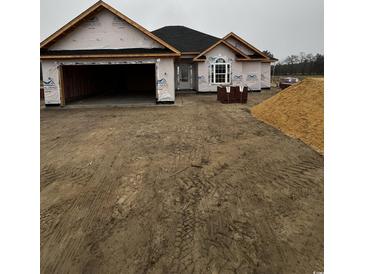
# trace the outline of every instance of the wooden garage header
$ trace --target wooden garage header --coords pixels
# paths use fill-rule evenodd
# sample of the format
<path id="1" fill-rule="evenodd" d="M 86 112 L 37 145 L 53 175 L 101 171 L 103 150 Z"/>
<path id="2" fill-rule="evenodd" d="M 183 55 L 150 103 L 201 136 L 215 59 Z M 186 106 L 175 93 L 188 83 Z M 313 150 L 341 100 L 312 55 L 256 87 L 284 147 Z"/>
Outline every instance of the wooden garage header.
<path id="1" fill-rule="evenodd" d="M 39 58 L 42 60 L 48 60 L 69 59 L 88 59 L 93 58 L 98 59 L 103 58 L 101 59 L 114 58 L 129 58 L 150 57 L 157 57 L 155 58 L 171 57 L 180 56 L 179 54 L 175 54 L 171 53 L 169 54 L 101 54 L 81 55 L 48 55 L 44 55 Z"/>

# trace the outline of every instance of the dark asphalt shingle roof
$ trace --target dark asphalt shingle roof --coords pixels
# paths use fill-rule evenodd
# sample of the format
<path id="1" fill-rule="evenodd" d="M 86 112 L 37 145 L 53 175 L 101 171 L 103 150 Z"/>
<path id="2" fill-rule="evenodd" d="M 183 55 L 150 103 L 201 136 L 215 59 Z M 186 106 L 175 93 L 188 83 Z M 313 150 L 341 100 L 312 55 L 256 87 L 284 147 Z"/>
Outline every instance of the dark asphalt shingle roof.
<path id="1" fill-rule="evenodd" d="M 152 54 L 167 53 L 171 53 L 171 50 L 163 48 L 152 48 L 148 49 L 144 48 L 129 48 L 127 49 L 105 49 L 83 50 L 53 50 L 41 49 L 40 53 L 43 55 L 82 55 L 103 54 L 145 54 L 149 53 Z"/>
<path id="2" fill-rule="evenodd" d="M 151 32 L 152 33 L 177 49 L 182 52 L 201 52 L 203 51 L 221 39 L 183 26 L 167 26 L 161 28 Z"/>

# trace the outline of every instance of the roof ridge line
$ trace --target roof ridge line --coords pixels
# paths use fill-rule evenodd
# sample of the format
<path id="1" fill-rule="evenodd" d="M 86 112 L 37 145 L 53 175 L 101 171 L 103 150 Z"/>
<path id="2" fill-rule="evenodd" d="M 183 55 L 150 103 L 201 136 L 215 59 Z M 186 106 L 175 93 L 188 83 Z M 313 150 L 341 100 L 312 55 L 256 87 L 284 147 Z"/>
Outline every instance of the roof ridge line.
<path id="1" fill-rule="evenodd" d="M 221 39 L 220 37 L 216 36 L 200 31 L 193 28 L 182 25 L 170 25 L 166 26 L 156 29 L 150 32 L 154 32 L 160 30 L 164 28 L 175 27 L 180 27 L 192 30 L 193 31 L 206 35 L 217 39 Z"/>

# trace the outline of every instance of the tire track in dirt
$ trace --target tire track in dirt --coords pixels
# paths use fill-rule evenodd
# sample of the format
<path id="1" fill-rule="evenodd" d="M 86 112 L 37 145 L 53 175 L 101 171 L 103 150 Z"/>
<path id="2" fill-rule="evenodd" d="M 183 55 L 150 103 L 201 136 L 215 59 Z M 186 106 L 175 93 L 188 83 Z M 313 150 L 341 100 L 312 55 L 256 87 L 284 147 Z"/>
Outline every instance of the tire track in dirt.
<path id="1" fill-rule="evenodd" d="M 66 145 L 71 147 L 61 155 L 53 155 L 66 147 L 61 144 L 68 138 L 60 138 L 61 145 L 50 153 L 42 152 L 48 163 L 54 163 L 62 168 L 52 170 L 54 166 L 42 166 L 43 185 L 55 184 L 44 191 L 43 196 L 55 191 L 61 197 L 53 200 L 53 194 L 44 198 L 48 206 L 53 201 L 55 208 L 45 208 L 40 212 L 43 227 L 41 265 L 42 273 L 291 273 L 299 263 L 307 271 L 309 267 L 296 260 L 304 258 L 312 265 L 317 262 L 320 248 L 302 251 L 301 243 L 289 248 L 287 242 L 293 245 L 298 241 L 295 234 L 312 228 L 319 236 L 321 231 L 311 224 L 319 222 L 308 217 L 313 211 L 320 210 L 321 204 L 308 206 L 310 194 L 321 188 L 322 173 L 322 161 L 307 148 L 298 142 L 280 134 L 264 124 L 260 124 L 239 106 L 218 106 L 210 97 L 203 97 L 197 104 L 174 110 L 174 116 L 165 108 L 149 110 L 108 110 L 107 113 L 117 113 L 118 120 L 103 114 L 105 110 L 96 110 L 90 118 L 90 125 L 96 120 L 101 123 L 90 129 L 96 135 L 80 133 Z M 99 151 L 92 156 L 100 159 L 101 164 L 92 168 L 87 185 L 74 188 L 74 184 L 81 184 L 88 171 L 68 169 L 63 158 L 70 156 L 74 165 L 81 166 L 89 157 L 81 156 L 95 148 Z M 291 226 L 292 231 L 281 230 L 299 215 L 300 220 Z M 123 125 L 122 130 L 107 131 L 116 124 Z M 76 197 L 63 204 L 69 193 Z M 77 120 L 72 125 L 76 132 L 80 124 Z M 137 178 L 138 170 L 143 170 L 143 179 Z M 79 145 L 82 139 L 92 149 Z M 73 130 L 67 130 L 67 134 L 58 129 L 57 135 L 68 134 Z M 67 120 L 75 120 L 71 112 Z M 299 199 L 290 199 L 293 192 Z M 137 180 L 144 180 L 138 186 Z M 287 256 L 293 250 L 294 256 Z M 111 139 L 107 132 L 114 134 Z"/>
<path id="2" fill-rule="evenodd" d="M 212 190 L 212 184 L 198 177 L 198 175 L 192 176 L 180 176 L 177 180 L 178 187 L 180 188 L 180 204 L 179 223 L 176 230 L 175 239 L 175 252 L 172 263 L 172 273 L 191 273 L 194 271 L 195 263 L 199 254 L 196 248 L 196 240 L 195 238 L 196 226 L 199 221 L 196 217 L 196 211 L 197 205 L 203 195 L 209 194 Z"/>
<path id="3" fill-rule="evenodd" d="M 78 256 L 82 243 L 82 239 L 73 237 L 72 234 L 76 236 L 84 233 L 88 234 L 95 230 L 95 225 L 103 216 L 103 210 L 106 205 L 97 201 L 111 201 L 107 198 L 118 181 L 114 180 L 107 180 L 109 168 L 100 165 L 89 182 L 89 185 L 93 185 L 99 191 L 86 192 L 82 192 L 72 203 L 67 212 L 59 222 L 57 230 L 53 231 L 48 240 L 49 243 L 58 243 L 62 245 L 62 249 L 53 250 L 60 254 L 57 255 L 58 260 L 55 262 L 45 261 L 41 255 L 41 265 L 44 265 L 42 273 L 56 273 L 63 268 L 62 266 L 67 262 L 71 262 Z M 76 216 L 84 215 L 79 211 L 86 208 L 89 208 L 85 215 L 81 220 L 76 227 L 72 227 L 73 225 L 68 219 L 77 219 Z M 116 159 L 116 155 L 119 155 L 119 152 L 112 156 L 107 163 L 111 163 L 111 167 Z M 109 187 L 102 187 L 103 184 L 107 185 Z M 52 247 L 49 251 L 52 252 Z M 48 245 L 46 241 L 45 246 Z"/>
<path id="4" fill-rule="evenodd" d="M 249 182 L 255 182 L 257 184 L 247 185 L 242 189 L 243 193 L 254 193 L 249 195 L 242 204 L 247 208 L 248 212 L 255 212 L 250 222 L 255 229 L 256 235 L 255 247 L 257 254 L 260 254 L 259 263 L 255 268 L 258 273 L 283 273 L 287 266 L 288 256 L 294 256 L 288 251 L 288 247 L 278 240 L 278 232 L 273 230 L 273 226 L 276 222 L 275 217 L 282 214 L 277 210 L 285 209 L 285 216 L 297 208 L 298 204 L 290 197 L 284 197 L 288 195 L 279 190 L 281 196 L 276 196 L 275 201 L 267 200 L 264 194 L 259 190 L 262 186 L 262 181 L 275 184 L 280 189 L 288 186 L 292 187 L 291 193 L 296 195 L 300 198 L 307 197 L 311 193 L 315 193 L 322 188 L 321 182 L 324 178 L 315 171 L 321 169 L 321 160 L 301 160 L 286 166 L 285 163 L 281 163 L 280 161 L 276 164 L 271 165 L 271 168 L 261 168 L 259 173 L 255 176 L 249 175 Z M 285 203 L 285 207 L 281 207 L 281 203 Z M 269 241 L 271 247 L 266 247 Z M 265 183 L 266 189 L 270 186 Z M 275 208 L 271 207 L 275 204 Z"/>
<path id="5" fill-rule="evenodd" d="M 46 209 L 41 211 L 40 216 L 40 225 L 41 231 L 40 229 L 41 237 L 41 248 L 48 239 L 51 234 L 55 228 L 58 224 L 61 217 L 63 213 L 69 209 L 72 204 L 72 199 L 68 199 L 70 200 L 62 201 L 53 205 Z"/>
<path id="6" fill-rule="evenodd" d="M 219 256 L 226 262 L 219 265 L 219 269 L 229 269 L 234 270 L 240 268 L 242 264 L 253 264 L 253 261 L 249 255 L 242 246 L 240 253 L 243 258 L 239 263 L 232 259 L 233 254 L 238 251 L 232 249 L 230 244 L 234 242 L 233 233 L 244 234 L 243 224 L 236 220 L 233 222 L 226 219 L 222 221 L 221 216 L 217 215 L 218 222 L 201 216 L 197 217 L 197 207 L 203 197 L 215 193 L 218 189 L 223 195 L 223 200 L 228 200 L 228 195 L 232 195 L 238 189 L 228 181 L 229 176 L 225 175 L 225 180 L 214 182 L 215 176 L 225 173 L 230 173 L 226 163 L 217 163 L 212 166 L 211 171 L 212 175 L 209 180 L 208 177 L 204 176 L 200 169 L 187 175 L 181 175 L 177 180 L 180 189 L 181 199 L 181 211 L 179 218 L 181 221 L 177 228 L 175 238 L 175 245 L 176 249 L 172 263 L 173 273 L 203 273 L 214 268 L 215 261 L 205 262 L 209 255 L 209 250 L 203 248 L 206 246 L 215 246 L 219 251 Z M 209 238 L 205 238 L 203 230 L 209 227 L 209 231 L 214 231 Z M 193 159 L 205 158 L 200 156 L 204 149 L 201 152 L 195 151 Z M 234 228 L 233 232 L 228 232 L 228 227 Z M 220 228 L 224 226 L 227 230 L 223 231 Z M 201 254 L 202 250 L 204 254 Z"/>
<path id="7" fill-rule="evenodd" d="M 172 272 L 170 273 L 193 273 L 195 268 L 195 262 L 199 255 L 196 245 L 195 232 L 196 234 L 196 226 L 199 221 L 196 217 L 196 209 L 198 203 L 204 194 L 209 193 L 212 189 L 212 184 L 200 179 L 199 174 L 201 168 L 205 165 L 209 163 L 209 154 L 203 144 L 204 140 L 206 140 L 206 136 L 201 136 L 193 149 L 188 155 L 187 163 L 191 168 L 187 176 L 183 173 L 178 175 L 175 183 L 179 189 L 180 203 L 179 222 L 176 229 L 174 247 L 175 245 L 175 251 L 173 256 L 171 268 Z M 201 119 L 204 120 L 206 116 L 206 109 L 201 106 L 196 110 L 197 119 Z M 206 123 L 202 123 L 201 128 L 197 129 L 197 132 L 202 131 L 208 126 Z"/>
<path id="8" fill-rule="evenodd" d="M 173 263 L 177 265 L 173 273 L 193 273 L 196 265 L 207 272 L 214 269 L 219 273 L 229 271 L 236 273 L 248 273 L 273 271 L 279 273 L 283 271 L 281 265 L 285 264 L 286 256 L 282 246 L 276 239 L 276 235 L 271 226 L 272 219 L 268 213 L 261 214 L 254 219 L 249 220 L 248 226 L 236 219 L 229 220 L 225 219 L 220 224 L 196 216 L 196 202 L 193 202 L 193 211 L 189 207 L 183 208 L 181 230 L 180 226 L 176 232 L 177 248 Z M 257 173 L 247 177 L 248 182 L 255 182 L 263 179 L 281 187 L 290 187 L 301 190 L 309 190 L 317 185 L 316 173 L 312 171 L 321 168 L 321 162 L 310 160 L 295 161 L 288 166 L 286 162 L 276 161 L 268 168 L 257 168 Z M 237 126 L 237 119 L 233 118 L 231 114 L 224 111 L 207 120 L 215 120 L 208 123 L 207 129 L 212 137 L 204 140 L 211 144 L 218 143 L 210 140 L 224 139 L 233 141 L 241 135 L 256 134 L 265 135 L 268 127 L 264 124 L 259 124 L 256 131 L 245 130 L 244 126 Z M 239 172 L 247 161 L 239 160 L 239 153 L 235 152 L 223 163 L 218 162 L 213 165 L 213 177 L 224 177 L 223 181 L 218 180 L 220 185 L 212 188 L 221 192 L 223 201 L 231 201 L 239 193 L 245 190 L 235 183 L 230 181 L 231 173 Z M 203 264 L 204 259 L 194 245 L 193 239 L 199 237 L 195 235 L 197 230 L 197 222 L 201 228 L 209 224 L 214 232 L 210 238 L 204 238 L 203 242 L 219 250 L 217 260 L 211 259 L 207 264 Z M 224 136 L 218 124 L 225 124 L 234 128 L 235 133 Z M 191 183 L 183 181 L 184 187 L 187 192 L 191 188 Z M 194 216 L 195 220 L 193 230 L 190 224 L 191 220 L 190 216 Z M 273 243 L 272 247 L 265 251 L 265 246 L 267 242 Z M 261 243 L 255 245 L 249 244 L 259 238 Z M 195 150 L 196 155 L 192 158 L 199 158 L 200 151 Z M 184 223 L 188 223 L 188 228 L 184 230 Z M 209 251 L 205 249 L 205 255 L 209 256 Z M 263 260 L 262 256 L 267 256 L 268 260 Z M 261 204 L 254 208 L 262 208 Z M 251 190 L 252 194 L 258 190 Z M 249 197 L 255 200 L 256 196 Z M 186 213 L 189 218 L 186 222 Z M 250 208 L 253 204 L 245 206 Z M 260 266 L 258 258 L 262 261 Z M 198 195 L 200 200 L 203 195 Z M 240 259 L 235 257 L 239 254 Z M 245 239 L 250 239 L 249 243 Z M 180 229 L 182 233 L 180 238 Z M 220 214 L 217 218 L 221 218 Z"/>
<path id="9" fill-rule="evenodd" d="M 286 165 L 283 163 L 275 163 L 270 167 L 265 167 L 261 169 L 261 173 L 256 175 L 264 180 L 268 180 L 279 187 L 290 187 L 298 190 L 302 190 L 321 187 L 316 183 L 319 179 L 314 171 L 322 168 L 319 163 L 304 160 L 297 163 L 291 163 L 290 165 Z"/>
<path id="10" fill-rule="evenodd" d="M 227 271 L 231 271 L 235 273 L 250 273 L 256 269 L 263 269 L 263 272 L 272 271 L 282 272 L 281 265 L 285 265 L 286 255 L 282 248 L 281 244 L 277 242 L 276 237 L 271 225 L 273 221 L 268 213 L 249 221 L 250 226 L 254 227 L 256 232 L 244 233 L 251 230 L 246 226 L 233 224 L 240 224 L 239 220 L 235 219 L 230 220 L 226 219 L 222 222 L 230 228 L 214 233 L 215 237 L 203 240 L 209 242 L 211 246 L 215 246 L 222 261 L 211 260 L 211 264 L 206 265 L 205 270 L 215 269 L 218 273 Z M 251 182 L 254 183 L 261 179 L 272 181 L 271 179 L 280 180 L 284 174 L 285 183 L 289 184 L 293 181 L 300 181 L 301 185 L 299 186 L 295 184 L 294 186 L 312 190 L 313 187 L 321 187 L 315 184 L 316 174 L 313 170 L 320 169 L 321 165 L 320 161 L 315 161 L 313 159 L 296 162 L 288 166 L 280 162 L 276 165 L 271 165 L 271 169 L 257 169 L 259 172 L 253 177 L 249 175 L 247 183 Z M 242 159 L 237 158 L 239 154 L 232 154 L 227 163 L 219 163 L 213 164 L 215 184 L 222 196 L 222 201 L 229 201 L 231 207 L 235 197 L 239 197 L 238 193 L 245 193 L 247 189 L 230 178 L 241 172 L 242 166 Z M 266 253 L 271 256 L 269 260 L 264 260 L 263 265 L 259 265 L 252 250 L 248 251 L 246 242 L 241 238 L 246 238 L 263 240 L 255 248 L 261 255 L 265 253 L 264 249 L 267 242 L 275 243 Z M 249 195 L 250 199 L 245 201 L 243 207 L 256 208 L 266 207 L 261 204 L 263 200 L 258 200 L 256 207 L 246 203 L 252 199 L 257 200 L 256 196 Z M 242 260 L 232 259 L 235 258 L 234 254 L 240 254 Z M 255 189 L 251 189 L 249 193 L 260 193 Z M 214 221 L 206 222 L 214 227 Z M 232 248 L 233 244 L 240 247 L 238 249 Z M 240 240 L 231 235 L 239 235 Z M 271 264 L 271 260 L 277 264 Z M 224 178 L 222 181 L 218 178 Z"/>
<path id="11" fill-rule="evenodd" d="M 212 208 L 214 214 L 210 213 L 205 219 L 205 226 L 206 232 L 202 231 L 201 236 L 203 239 L 203 249 L 206 257 L 210 257 L 210 261 L 203 265 L 203 272 L 232 273 L 252 273 L 248 270 L 255 268 L 256 264 L 255 253 L 253 253 L 254 248 L 251 242 L 255 239 L 255 233 L 253 224 L 236 214 L 235 210 L 232 211 L 227 208 L 235 208 L 237 205 L 236 201 L 241 197 L 242 190 L 240 185 L 233 180 L 234 175 L 231 169 L 225 168 L 226 164 L 221 165 L 217 165 L 217 171 L 213 177 L 216 186 L 215 190 L 216 202 L 216 206 Z M 212 247 L 214 247 L 214 253 L 210 252 Z"/>
<path id="12" fill-rule="evenodd" d="M 91 178 L 93 176 L 92 171 L 94 171 L 86 167 L 82 168 L 68 167 L 70 168 L 61 168 L 57 169 L 50 165 L 49 165 L 41 169 L 41 191 L 48 186 L 57 181 L 63 181 L 72 184 L 74 183 L 83 185 L 87 183 Z"/>
<path id="13" fill-rule="evenodd" d="M 211 259 L 203 266 L 204 272 L 214 272 L 214 270 L 219 273 L 241 273 L 240 268 L 252 269 L 256 265 L 255 260 L 255 255 L 253 252 L 253 245 L 249 242 L 254 239 L 255 235 L 251 227 L 251 224 L 246 224 L 238 220 L 233 219 L 229 213 L 225 214 L 221 214 L 221 212 L 217 212 L 218 215 L 213 215 L 207 220 L 208 228 L 206 232 L 202 234 L 203 239 L 203 248 L 205 256 Z"/>
<path id="14" fill-rule="evenodd" d="M 42 190 L 47 186 L 51 184 L 55 181 L 60 178 L 63 178 L 63 176 L 65 172 L 62 170 L 60 170 L 60 171 L 49 165 L 41 169 L 40 180 L 41 178 L 40 182 L 41 190 Z"/>
<path id="15" fill-rule="evenodd" d="M 220 206 L 229 209 L 236 207 L 243 209 L 239 216 L 234 210 L 222 213 L 215 217 L 215 221 L 208 221 L 211 226 L 218 222 L 215 226 L 217 231 L 210 232 L 211 235 L 208 241 L 217 248 L 217 259 L 212 262 L 207 269 L 215 269 L 219 273 L 283 273 L 281 267 L 285 262 L 286 258 L 285 253 L 283 253 L 281 244 L 276 239 L 277 237 L 271 226 L 273 220 L 271 215 L 266 212 L 265 208 L 271 208 L 265 203 L 264 196 L 260 195 L 256 185 L 250 180 L 245 185 L 237 184 L 234 178 L 236 174 L 232 176 L 232 183 L 226 184 L 222 183 L 219 190 L 222 196 L 222 200 L 226 202 Z M 237 204 L 234 202 L 236 197 Z"/>
<path id="16" fill-rule="evenodd" d="M 196 216 L 197 205 L 204 196 L 208 195 L 212 192 L 216 191 L 217 187 L 214 183 L 205 176 L 198 175 L 200 170 L 194 173 L 190 172 L 190 175 L 181 175 L 177 180 L 183 198 L 182 198 L 180 218 L 181 222 L 177 228 L 175 238 L 175 245 L 176 249 L 172 265 L 173 273 L 202 273 L 208 270 L 212 266 L 203 263 L 206 258 L 200 254 L 199 248 L 201 248 L 199 238 L 202 238 L 204 243 L 209 243 L 209 245 L 216 246 L 222 251 L 220 255 L 226 261 L 225 265 L 229 264 L 232 253 L 229 245 L 227 245 L 227 240 L 232 241 L 231 237 L 224 234 L 221 234 L 213 239 L 204 239 L 200 232 L 196 235 L 197 231 L 209 226 L 210 222 L 207 219 Z M 218 126 L 219 122 L 233 126 L 235 121 L 230 121 L 230 118 L 219 113 L 214 117 L 209 117 L 204 124 L 205 130 L 209 132 L 208 138 L 203 134 L 201 139 L 209 144 L 215 144 L 223 142 L 222 138 L 226 138 L 222 133 L 222 129 Z M 206 152 L 210 150 L 201 144 L 190 154 L 190 161 L 196 164 L 199 168 L 203 168 L 206 164 L 210 164 L 210 155 Z M 212 165 L 210 169 L 211 178 L 224 172 L 228 168 L 228 164 L 219 162 Z M 222 189 L 226 188 L 233 192 L 236 188 L 228 182 L 228 179 L 220 182 L 219 188 Z M 252 259 L 245 252 L 246 261 L 252 263 Z M 231 268 L 238 267 L 234 263 Z M 210 122 L 213 118 L 215 122 Z M 223 189 L 221 193 L 226 193 Z"/>
<path id="17" fill-rule="evenodd" d="M 257 269 L 259 273 L 283 273 L 283 265 L 285 265 L 286 257 L 283 251 L 281 246 L 277 240 L 277 235 L 274 233 L 270 223 L 272 222 L 271 217 L 267 214 L 263 215 L 258 215 L 254 216 L 255 229 L 257 233 L 257 239 L 259 239 L 259 243 L 255 243 L 258 250 L 260 250 L 260 263 Z M 270 241 L 270 247 L 264 247 Z"/>

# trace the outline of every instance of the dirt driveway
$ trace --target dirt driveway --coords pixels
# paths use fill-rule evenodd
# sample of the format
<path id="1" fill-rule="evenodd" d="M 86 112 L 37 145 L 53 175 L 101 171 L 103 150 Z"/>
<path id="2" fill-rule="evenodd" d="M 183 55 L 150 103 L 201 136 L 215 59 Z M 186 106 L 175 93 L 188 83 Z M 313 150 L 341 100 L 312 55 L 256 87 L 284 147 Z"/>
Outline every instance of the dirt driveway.
<path id="1" fill-rule="evenodd" d="M 323 270 L 323 157 L 300 141 L 288 137 L 252 117 L 247 108 L 274 93 L 266 91 L 260 94 L 249 94 L 250 106 L 224 105 L 216 102 L 214 95 L 185 95 L 178 98 L 179 106 L 89 109 L 61 109 L 41 110 L 41 273 L 310 273 Z"/>

